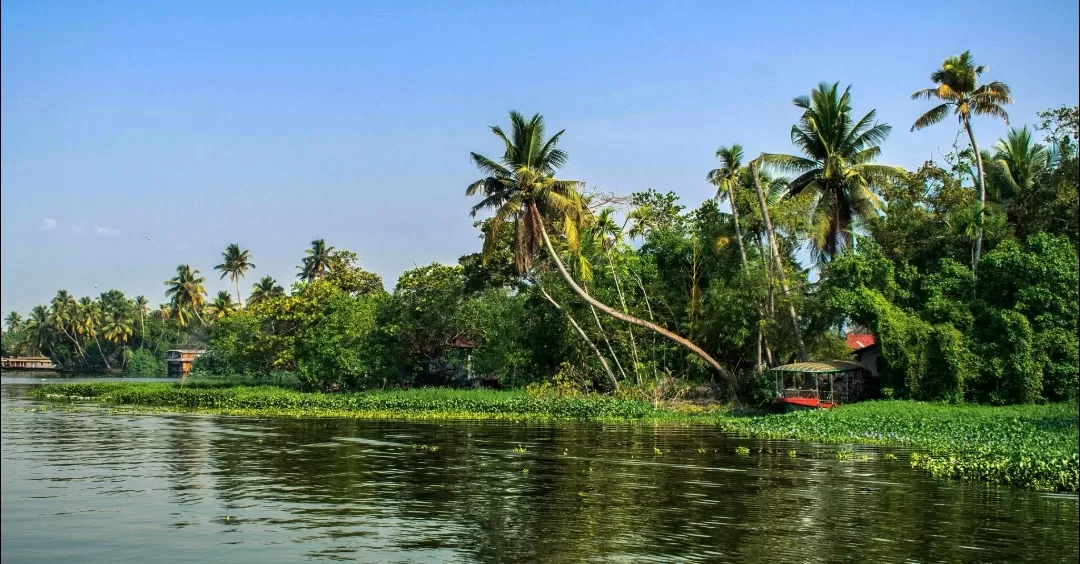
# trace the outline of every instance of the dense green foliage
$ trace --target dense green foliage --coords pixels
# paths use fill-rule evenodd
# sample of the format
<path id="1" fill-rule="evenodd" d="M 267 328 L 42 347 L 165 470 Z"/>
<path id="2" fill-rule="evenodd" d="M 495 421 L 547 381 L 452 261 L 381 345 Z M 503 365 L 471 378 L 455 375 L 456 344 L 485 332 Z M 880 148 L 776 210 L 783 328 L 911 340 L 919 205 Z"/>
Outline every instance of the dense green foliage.
<path id="1" fill-rule="evenodd" d="M 563 131 L 547 138 L 542 117 L 512 113 L 510 131 L 494 128 L 502 158 L 471 154 L 482 178 L 462 188 L 475 197 L 473 212 L 492 211 L 493 217 L 475 223 L 482 246 L 453 265 L 430 264 L 403 273 L 389 293 L 379 276 L 360 267 L 358 255 L 316 239 L 304 253 L 291 289 L 265 275 L 251 287 L 246 304 L 233 303 L 230 291 L 208 300 L 200 270 L 183 264 L 166 284 L 168 302 L 152 313 L 145 298 L 128 299 L 117 290 L 79 300 L 64 290 L 26 316 L 8 314 L 2 343 L 6 354 L 47 354 L 66 369 L 110 369 L 160 373 L 169 348 L 207 348 L 196 364 L 196 374 L 243 375 L 258 380 L 286 372 L 308 389 L 345 390 L 436 385 L 518 387 L 535 384 L 573 392 L 602 391 L 649 399 L 698 396 L 758 403 L 771 399 L 762 368 L 795 361 L 804 347 L 811 359 L 846 358 L 845 333 L 872 331 L 882 347 L 881 388 L 893 398 L 1007 404 L 1076 400 L 1080 386 L 1078 235 L 1078 111 L 1072 106 L 1042 112 L 1042 123 L 1005 132 L 997 145 L 980 152 L 971 142 L 911 172 L 876 163 L 891 131 L 838 83 L 825 83 L 795 100 L 791 136 L 797 155 L 763 153 L 755 157 L 733 142 L 718 150 L 719 168 L 706 175 L 700 204 L 681 201 L 674 193 L 650 190 L 625 196 L 603 193 L 557 175 L 570 156 L 558 147 Z M 966 54 L 949 58 L 931 78 L 935 86 L 916 94 L 940 102 L 915 124 L 915 130 L 956 114 L 969 134 L 974 116 L 1002 117 L 1012 91 L 1000 82 L 978 83 L 983 69 Z M 236 285 L 255 268 L 251 252 L 231 243 L 215 269 Z M 799 260 L 809 249 L 810 267 Z"/>
<path id="2" fill-rule="evenodd" d="M 1050 490 L 1077 491 L 1080 466 L 1078 424 L 1080 417 L 1076 405 L 986 407 L 893 401 L 867 402 L 830 410 L 805 411 L 781 415 L 745 415 L 725 410 L 709 410 L 682 404 L 658 404 L 597 394 L 571 396 L 540 392 L 437 389 L 389 390 L 347 394 L 306 393 L 271 386 L 195 385 L 125 383 L 49 384 L 35 391 L 41 397 L 93 398 L 118 404 L 165 407 L 235 414 L 430 419 L 543 419 L 716 424 L 725 431 L 753 437 L 789 438 L 830 443 L 864 443 L 900 446 L 910 450 L 910 463 L 935 475 L 956 479 L 979 480 Z"/>

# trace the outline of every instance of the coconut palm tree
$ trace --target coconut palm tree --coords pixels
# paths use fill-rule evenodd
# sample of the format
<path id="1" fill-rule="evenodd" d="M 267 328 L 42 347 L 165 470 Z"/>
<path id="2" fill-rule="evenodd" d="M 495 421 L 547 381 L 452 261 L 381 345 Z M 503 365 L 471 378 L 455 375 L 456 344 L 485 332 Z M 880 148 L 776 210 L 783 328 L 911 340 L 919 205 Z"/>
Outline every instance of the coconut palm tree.
<path id="1" fill-rule="evenodd" d="M 125 347 L 128 339 L 133 335 L 132 319 L 120 313 L 116 313 L 105 316 L 102 328 L 102 332 L 105 338 L 110 342 L 119 347 Z"/>
<path id="2" fill-rule="evenodd" d="M 1055 165 L 1056 154 L 1043 145 L 1035 142 L 1029 129 L 1025 125 L 1022 129 L 1011 128 L 1005 139 L 1000 139 L 992 154 L 983 154 L 989 162 L 988 166 L 989 178 L 988 191 L 993 192 L 996 200 L 1005 204 L 1009 221 L 1016 227 L 1017 233 L 1022 235 L 1030 217 L 1030 210 L 1040 196 L 1037 192 L 1036 183 L 1040 175 Z"/>
<path id="3" fill-rule="evenodd" d="M 529 272 L 534 254 L 543 246 L 566 282 L 576 294 L 588 303 L 611 317 L 652 330 L 694 352 L 724 377 L 728 377 L 728 372 L 706 352 L 690 341 L 658 325 L 618 311 L 595 299 L 575 282 L 555 250 L 547 231 L 547 223 L 557 227 L 568 248 L 574 252 L 578 246 L 578 228 L 588 214 L 578 190 L 580 182 L 556 179 L 554 175 L 557 169 L 567 161 L 567 154 L 556 146 L 564 130 L 545 140 L 544 120 L 538 113 L 530 119 L 515 111 L 510 114 L 511 132 L 508 137 L 499 126 L 492 126 L 491 131 L 504 143 L 504 153 L 499 162 L 472 152 L 472 161 L 485 176 L 468 187 L 465 195 L 480 195 L 483 199 L 472 208 L 473 215 L 482 210 L 495 210 L 493 221 L 485 237 L 484 256 L 489 258 L 498 239 L 498 231 L 506 224 L 514 225 L 514 259 L 519 272 Z"/>
<path id="4" fill-rule="evenodd" d="M 856 121 L 851 108 L 850 85 L 841 93 L 837 84 L 822 83 L 808 95 L 795 98 L 792 103 L 804 112 L 791 131 L 791 142 L 802 152 L 802 156 L 763 153 L 758 161 L 767 168 L 799 175 L 789 182 L 788 196 L 795 196 L 809 189 L 815 196 L 816 204 L 812 213 L 825 226 L 812 241 L 814 254 L 819 261 L 828 260 L 842 249 L 850 246 L 853 239 L 852 225 L 855 220 L 865 219 L 881 209 L 882 202 L 875 191 L 881 183 L 901 178 L 906 174 L 902 168 L 873 163 L 881 153 L 880 144 L 886 140 L 891 130 L 889 125 L 876 123 L 876 110 L 872 110 Z"/>
<path id="5" fill-rule="evenodd" d="M 38 305 L 30 310 L 24 326 L 25 331 L 23 342 L 19 345 L 32 353 L 41 353 L 50 340 L 52 334 L 49 322 L 49 312 L 47 307 L 42 305 Z"/>
<path id="6" fill-rule="evenodd" d="M 207 305 L 206 311 L 209 318 L 213 320 L 221 319 L 234 312 L 237 306 L 232 300 L 230 294 L 226 291 L 219 291 L 214 300 Z"/>
<path id="7" fill-rule="evenodd" d="M 255 284 L 253 284 L 248 300 L 249 305 L 253 305 L 277 297 L 284 295 L 284 288 L 278 284 L 272 276 L 264 276 Z"/>
<path id="8" fill-rule="evenodd" d="M 136 297 L 133 301 L 135 312 L 139 317 L 140 321 L 140 349 L 145 345 L 146 336 L 145 319 L 149 311 L 149 300 L 144 296 L 141 295 Z"/>
<path id="9" fill-rule="evenodd" d="M 802 336 L 799 318 L 790 297 L 790 289 L 779 253 L 775 238 L 775 233 L 771 221 L 766 196 L 760 178 L 757 159 L 750 164 L 750 171 L 758 198 L 765 229 L 766 236 L 769 242 L 770 252 L 781 288 L 787 300 L 790 318 L 793 326 L 793 330 L 800 356 L 800 361 L 808 361 L 807 351 Z"/>
<path id="10" fill-rule="evenodd" d="M 206 291 L 204 286 L 206 279 L 200 275 L 200 271 L 182 263 L 177 268 L 177 276 L 165 282 L 167 286 L 166 295 L 171 298 L 174 306 L 173 312 L 181 326 L 186 326 L 187 322 L 184 315 L 184 310 L 190 309 L 202 324 L 206 325 L 199 312 L 205 304 Z"/>
<path id="11" fill-rule="evenodd" d="M 74 344 L 76 351 L 85 361 L 86 357 L 85 351 L 81 345 L 75 327 L 77 319 L 77 311 L 78 305 L 75 299 L 66 290 L 60 289 L 50 303 L 49 314 L 47 322 L 51 329 L 63 335 Z"/>
<path id="12" fill-rule="evenodd" d="M 1013 102 L 1010 86 L 998 81 L 978 85 L 978 79 L 988 68 L 983 65 L 976 66 L 969 50 L 958 55 L 949 57 L 944 60 L 941 68 L 931 73 L 930 80 L 938 86 L 919 90 L 911 95 L 912 100 L 927 99 L 936 99 L 942 102 L 918 118 L 912 126 L 911 131 L 919 130 L 942 121 L 950 112 L 956 115 L 967 134 L 974 154 L 977 170 L 978 198 L 983 211 L 986 205 L 986 175 L 982 156 L 977 145 L 971 124 L 971 115 L 982 115 L 1002 118 L 1008 125 L 1009 118 L 1002 106 Z M 980 221 L 974 245 L 973 268 L 977 267 L 981 254 L 983 232 Z"/>
<path id="13" fill-rule="evenodd" d="M 324 239 L 318 239 L 311 242 L 311 248 L 305 251 L 305 257 L 298 268 L 300 271 L 296 277 L 309 283 L 324 276 L 332 269 L 333 254 L 336 249 L 331 246 L 327 246 Z"/>
<path id="14" fill-rule="evenodd" d="M 715 154 L 720 160 L 721 166 L 710 171 L 707 175 L 706 181 L 717 187 L 716 199 L 718 204 L 726 199 L 730 204 L 737 243 L 744 272 L 749 273 L 749 269 L 739 219 L 737 202 L 735 196 L 735 190 L 740 184 L 745 172 L 742 162 L 743 156 L 743 147 L 737 143 L 729 147 L 724 146 L 719 147 Z"/>
<path id="15" fill-rule="evenodd" d="M 11 311 L 5 318 L 4 322 L 7 328 L 8 332 L 15 332 L 20 330 L 23 325 L 23 320 L 20 314 L 16 311 Z"/>
<path id="16" fill-rule="evenodd" d="M 102 325 L 102 311 L 100 303 L 87 296 L 83 296 L 78 302 L 76 331 L 88 338 L 93 338 L 106 369 L 111 370 L 111 366 L 103 350 L 99 337 L 99 330 Z"/>
<path id="17" fill-rule="evenodd" d="M 237 303 L 242 305 L 242 298 L 240 292 L 240 279 L 244 278 L 249 269 L 253 269 L 257 267 L 250 260 L 250 250 L 241 250 L 237 243 L 233 243 L 228 245 L 223 254 L 223 262 L 213 268 L 221 272 L 220 280 L 228 276 L 230 281 L 235 283 L 237 298 Z"/>

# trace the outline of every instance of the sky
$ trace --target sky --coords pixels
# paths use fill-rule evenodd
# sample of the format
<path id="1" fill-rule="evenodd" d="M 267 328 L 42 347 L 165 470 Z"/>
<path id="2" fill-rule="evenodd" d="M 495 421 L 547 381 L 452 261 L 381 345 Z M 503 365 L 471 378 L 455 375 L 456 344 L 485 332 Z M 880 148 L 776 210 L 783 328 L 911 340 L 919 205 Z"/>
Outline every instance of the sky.
<path id="1" fill-rule="evenodd" d="M 712 2 L 194 2 L 61 2 L 4 0 L 0 11 L 0 310 L 25 312 L 63 287 L 79 297 L 114 288 L 164 303 L 164 283 L 182 262 L 204 272 L 210 292 L 231 287 L 213 269 L 227 243 L 250 248 L 255 265 L 243 289 L 265 274 L 291 283 L 304 250 L 316 237 L 359 254 L 363 267 L 383 275 L 389 290 L 402 271 L 436 261 L 450 263 L 481 248 L 464 188 L 480 176 L 469 160 L 470 150 L 497 158 L 502 148 L 487 126 L 506 125 L 509 110 L 544 114 L 550 133 L 566 128 L 561 145 L 571 156 L 561 175 L 622 195 L 651 188 L 678 193 L 689 208 L 714 194 L 704 179 L 718 146 L 741 142 L 748 154 L 792 151 L 788 131 L 800 115 L 790 102 L 823 81 L 851 84 L 855 112 L 877 109 L 879 121 L 894 126 L 880 162 L 913 168 L 953 146 L 959 127 L 953 119 L 914 134 L 907 130 L 931 104 L 908 99 L 945 57 L 970 48 L 977 62 L 990 66 L 985 78 L 1011 84 L 1016 103 L 1007 109 L 1014 125 L 1037 122 L 1036 111 L 1078 102 L 1078 2 L 835 2 L 775 4 Z M 1007 129 L 1001 121 L 975 120 L 979 144 L 989 148 Z"/>

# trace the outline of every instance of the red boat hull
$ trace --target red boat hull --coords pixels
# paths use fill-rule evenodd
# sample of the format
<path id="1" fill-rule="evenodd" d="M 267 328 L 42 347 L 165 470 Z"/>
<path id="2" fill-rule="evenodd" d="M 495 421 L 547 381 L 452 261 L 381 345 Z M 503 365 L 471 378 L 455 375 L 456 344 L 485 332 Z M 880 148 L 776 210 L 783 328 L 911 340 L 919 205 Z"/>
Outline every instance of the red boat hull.
<path id="1" fill-rule="evenodd" d="M 815 398 L 777 398 L 776 402 L 779 407 L 786 409 L 827 409 L 835 407 L 834 403 L 828 402 L 823 402 Z"/>

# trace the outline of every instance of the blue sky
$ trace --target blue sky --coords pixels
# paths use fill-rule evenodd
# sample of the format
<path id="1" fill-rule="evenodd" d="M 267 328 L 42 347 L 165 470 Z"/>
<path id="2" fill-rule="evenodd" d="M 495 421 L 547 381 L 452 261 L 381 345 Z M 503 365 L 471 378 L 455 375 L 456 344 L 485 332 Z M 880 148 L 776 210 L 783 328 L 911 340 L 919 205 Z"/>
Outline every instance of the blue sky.
<path id="1" fill-rule="evenodd" d="M 789 151 L 788 131 L 799 115 L 790 101 L 824 80 L 852 84 L 856 112 L 877 108 L 880 120 L 895 126 L 880 161 L 912 168 L 951 146 L 958 130 L 953 120 L 915 134 L 907 130 L 928 104 L 908 100 L 946 56 L 971 48 L 977 61 L 991 66 L 987 78 L 1010 83 L 1017 103 L 1008 109 L 1014 124 L 1034 123 L 1036 110 L 1078 102 L 1078 7 L 1075 1 L 1028 4 L 1012 2 L 797 3 L 760 7 L 751 3 L 517 2 L 196 2 L 162 3 L 5 1 L 2 6 L 0 204 L 0 309 L 26 311 L 64 287 L 76 295 L 94 295 L 112 287 L 159 302 L 177 263 L 189 263 L 211 278 L 210 290 L 228 288 L 212 270 L 226 244 L 236 242 L 251 249 L 256 266 L 246 286 L 266 273 L 291 283 L 304 250 L 315 237 L 359 253 L 364 267 L 392 282 L 406 269 L 436 261 L 449 262 L 480 248 L 463 188 L 479 176 L 468 159 L 469 150 L 497 157 L 501 148 L 486 126 L 506 123 L 509 109 L 544 114 L 552 131 L 567 128 L 563 146 L 572 156 L 562 175 L 622 193 L 652 188 L 675 191 L 692 207 L 713 193 L 703 180 L 718 145 L 741 142 L 749 153 Z M 979 142 L 987 147 L 1006 130 L 1001 121 L 977 120 Z"/>

